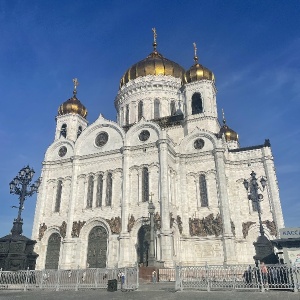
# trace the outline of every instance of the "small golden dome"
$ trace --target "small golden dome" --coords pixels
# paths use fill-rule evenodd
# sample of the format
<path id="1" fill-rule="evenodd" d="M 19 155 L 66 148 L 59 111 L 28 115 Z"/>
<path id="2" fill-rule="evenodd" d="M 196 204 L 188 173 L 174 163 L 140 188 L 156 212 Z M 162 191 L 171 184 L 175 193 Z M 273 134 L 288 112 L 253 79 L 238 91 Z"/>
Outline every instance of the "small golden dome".
<path id="1" fill-rule="evenodd" d="M 230 128 L 225 124 L 221 127 L 219 135 L 222 136 L 224 133 L 225 139 L 227 142 L 230 141 L 238 141 L 238 135 L 235 131 Z"/>
<path id="2" fill-rule="evenodd" d="M 185 82 L 183 83 L 190 83 L 196 81 L 198 81 L 204 79 L 215 81 L 214 73 L 202 65 L 198 63 L 197 48 L 196 43 L 193 43 L 194 49 L 194 59 L 195 63 L 194 64 L 190 69 L 185 72 L 184 79 Z"/>
<path id="3" fill-rule="evenodd" d="M 204 79 L 215 81 L 214 73 L 202 65 L 197 62 L 188 70 L 187 70 L 184 77 L 185 83 L 190 83 L 196 81 L 198 81 Z"/>
<path id="4" fill-rule="evenodd" d="M 73 80 L 74 88 L 73 93 L 73 97 L 69 99 L 59 106 L 58 111 L 58 115 L 63 115 L 72 113 L 73 114 L 78 114 L 84 118 L 86 118 L 87 114 L 87 110 L 83 104 L 78 100 L 76 96 L 77 92 L 77 88 L 79 84 L 79 83 L 76 77 Z"/>
<path id="5" fill-rule="evenodd" d="M 76 95 L 73 96 L 73 97 L 69 99 L 59 106 L 58 113 L 58 115 L 63 115 L 72 113 L 74 114 L 78 114 L 84 118 L 86 118 L 87 114 L 87 110 L 83 104 L 77 99 Z"/>
<path id="6" fill-rule="evenodd" d="M 223 133 L 227 142 L 230 141 L 238 141 L 238 134 L 233 130 L 227 126 L 225 116 L 224 111 L 222 108 L 223 125 L 220 130 L 219 135 L 219 137 L 222 137 Z"/>
<path id="7" fill-rule="evenodd" d="M 150 54 L 143 60 L 135 64 L 128 69 L 123 76 L 120 81 L 120 87 L 121 87 L 130 81 L 135 79 L 139 77 L 150 75 L 159 75 L 172 76 L 176 78 L 183 80 L 183 76 L 185 71 L 183 67 L 176 63 L 164 57 L 158 52 L 154 48 L 154 51 Z"/>

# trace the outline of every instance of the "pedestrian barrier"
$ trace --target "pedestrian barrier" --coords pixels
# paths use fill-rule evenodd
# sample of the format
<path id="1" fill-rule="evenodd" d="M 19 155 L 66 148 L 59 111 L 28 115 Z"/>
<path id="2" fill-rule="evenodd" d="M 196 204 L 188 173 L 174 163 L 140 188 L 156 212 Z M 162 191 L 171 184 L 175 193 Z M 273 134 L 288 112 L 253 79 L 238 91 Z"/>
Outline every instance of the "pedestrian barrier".
<path id="1" fill-rule="evenodd" d="M 40 270 L 10 271 L 4 271 L 0 270 L 0 289 L 25 290 L 39 289 L 62 290 L 96 289 L 107 289 L 109 280 L 117 280 L 117 288 L 124 290 L 134 290 L 138 288 L 138 267 L 129 267 L 127 268 L 104 269 L 94 268 L 83 269 L 61 270 L 62 269 L 54 270 Z"/>
<path id="2" fill-rule="evenodd" d="M 277 265 L 265 265 L 265 267 L 252 265 L 236 265 L 212 266 L 208 265 L 202 266 L 177 266 L 175 270 L 176 279 L 175 282 L 175 290 L 193 289 L 210 291 L 215 290 L 258 290 L 263 292 L 268 289 L 277 290 L 290 290 L 297 292 L 300 288 L 300 267 L 289 267 L 284 264 L 279 264 Z"/>

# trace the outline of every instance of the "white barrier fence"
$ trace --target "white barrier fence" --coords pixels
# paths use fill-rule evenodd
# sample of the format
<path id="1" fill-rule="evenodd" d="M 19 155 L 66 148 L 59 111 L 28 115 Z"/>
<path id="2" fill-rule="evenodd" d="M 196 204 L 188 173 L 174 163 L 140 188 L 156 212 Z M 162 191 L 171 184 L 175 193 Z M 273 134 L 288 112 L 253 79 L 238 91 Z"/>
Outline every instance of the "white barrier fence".
<path id="1" fill-rule="evenodd" d="M 210 291 L 215 290 L 259 290 L 263 292 L 268 289 L 281 290 L 290 290 L 297 292 L 300 288 L 300 267 L 289 267 L 285 265 L 266 265 L 266 268 L 262 269 L 261 267 L 240 265 L 224 266 L 211 266 L 207 265 L 203 266 L 177 266 L 175 269 L 175 290 L 194 289 Z"/>
<path id="2" fill-rule="evenodd" d="M 12 271 L 0 271 L 0 289 L 26 290 L 33 289 L 39 289 L 66 290 L 93 289 L 106 289 L 108 286 L 108 281 L 113 279 L 117 280 L 117 288 L 125 290 L 134 290 L 138 288 L 138 268 L 134 267 L 128 268 L 104 269 L 91 269 L 93 268 L 86 269 L 64 270 L 28 270 L 12 272 Z"/>

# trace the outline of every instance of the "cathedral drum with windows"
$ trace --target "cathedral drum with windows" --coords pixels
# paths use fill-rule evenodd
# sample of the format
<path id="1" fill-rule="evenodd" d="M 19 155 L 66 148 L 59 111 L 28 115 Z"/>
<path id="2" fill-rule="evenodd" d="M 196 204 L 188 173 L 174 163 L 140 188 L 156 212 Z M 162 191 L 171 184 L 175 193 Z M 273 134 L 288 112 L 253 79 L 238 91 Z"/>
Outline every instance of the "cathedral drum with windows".
<path id="1" fill-rule="evenodd" d="M 267 238 L 272 239 L 277 236 L 277 229 L 284 227 L 278 188 L 271 149 L 269 141 L 250 147 L 240 147 L 237 133 L 228 127 L 223 114 L 223 125 L 218 122 L 215 80 L 213 73 L 198 62 L 195 44 L 194 64 L 186 71 L 178 64 L 158 53 L 155 35 L 152 52 L 143 60 L 130 67 L 121 78 L 119 90 L 114 102 L 117 112 L 117 122 L 105 119 L 101 114 L 95 122 L 89 125 L 87 121 L 87 110 L 77 97 L 78 82 L 75 78 L 73 96 L 59 107 L 56 122 L 55 140 L 46 151 L 42 172 L 42 181 L 37 200 L 32 238 L 37 240 L 35 250 L 39 255 L 37 262 L 37 269 L 61 269 L 106 267 L 142 265 L 147 266 L 149 253 L 150 233 L 148 205 L 151 200 L 155 207 L 154 220 L 155 226 L 154 239 L 155 259 L 165 267 L 173 267 L 177 264 L 187 265 L 252 263 L 255 250 L 253 244 L 259 233 L 257 207 L 249 200 L 242 182 L 254 170 L 258 177 L 264 176 L 267 180 L 267 187 L 263 193 L 262 218 Z"/>

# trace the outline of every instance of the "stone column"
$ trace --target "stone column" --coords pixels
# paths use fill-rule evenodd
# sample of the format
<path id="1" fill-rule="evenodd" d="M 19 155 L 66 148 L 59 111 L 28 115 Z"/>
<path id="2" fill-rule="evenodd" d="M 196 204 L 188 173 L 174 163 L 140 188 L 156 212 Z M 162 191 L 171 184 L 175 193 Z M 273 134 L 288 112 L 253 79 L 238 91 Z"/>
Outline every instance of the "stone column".
<path id="1" fill-rule="evenodd" d="M 97 195 L 97 191 L 98 175 L 94 175 L 93 178 L 94 178 L 93 183 L 93 195 L 92 204 L 92 208 L 95 208 L 96 207 Z"/>
<path id="2" fill-rule="evenodd" d="M 129 213 L 129 208 L 128 208 L 130 200 L 130 180 L 129 176 L 130 170 L 129 171 L 130 159 L 130 147 L 126 146 L 122 147 L 123 156 L 123 160 L 122 164 L 123 172 L 122 191 L 121 214 L 121 227 L 122 225 L 121 232 L 119 238 L 119 249 L 120 253 L 119 258 L 119 264 L 118 262 L 119 267 L 124 267 L 129 265 L 132 260 L 130 249 L 130 235 L 127 230 L 128 217 Z"/>
<path id="3" fill-rule="evenodd" d="M 141 203 L 143 201 L 142 196 L 142 169 L 138 169 L 138 203 Z"/>
<path id="4" fill-rule="evenodd" d="M 281 204 L 280 202 L 279 191 L 275 170 L 272 153 L 270 147 L 264 147 L 263 150 L 263 156 L 264 154 L 263 160 L 264 168 L 267 179 L 267 189 L 268 189 L 271 202 L 272 209 L 273 219 L 276 225 L 277 231 L 281 228 L 284 228 L 284 222 L 282 212 Z"/>
<path id="5" fill-rule="evenodd" d="M 199 176 L 198 174 L 193 178 L 194 180 L 196 195 L 197 205 L 197 209 L 198 211 L 201 207 L 200 191 L 199 188 L 200 190 L 199 185 Z"/>
<path id="6" fill-rule="evenodd" d="M 106 188 L 107 188 L 106 184 L 107 172 L 103 174 L 103 178 L 102 193 L 102 202 L 101 207 L 102 207 L 106 206 Z"/>
<path id="7" fill-rule="evenodd" d="M 181 216 L 183 230 L 182 231 L 182 235 L 187 236 L 189 235 L 189 218 L 188 211 L 189 207 L 187 195 L 187 187 L 186 162 L 184 158 L 180 161 L 180 167 L 181 165 L 180 172 L 180 187 L 181 185 L 180 194 L 180 201 L 181 213 L 180 218 Z"/>
<path id="8" fill-rule="evenodd" d="M 214 151 L 214 155 L 217 173 L 216 175 L 217 179 L 218 188 L 219 194 L 219 203 L 223 226 L 223 237 L 224 259 L 224 264 L 232 264 L 236 262 L 235 240 L 231 230 L 231 222 L 228 196 L 227 191 L 227 185 L 225 173 L 224 154 L 224 149 L 220 148 L 216 148 Z"/>
<path id="9" fill-rule="evenodd" d="M 60 259 L 60 269 L 71 269 L 77 267 L 73 257 L 75 257 L 76 249 L 75 250 L 76 243 L 75 239 L 73 239 L 71 235 L 74 218 L 75 205 L 77 196 L 77 187 L 78 165 L 78 161 L 74 158 L 73 165 L 73 170 L 72 175 L 68 205 L 67 216 L 67 220 L 65 220 L 67 224 L 66 237 L 63 239 L 61 253 L 62 257 Z"/>
<path id="10" fill-rule="evenodd" d="M 161 226 L 161 245 L 162 261 L 164 261 L 164 267 L 173 267 L 172 250 L 172 237 L 170 228 L 169 209 L 169 198 L 168 189 L 169 191 L 168 184 L 169 183 L 168 176 L 168 147 L 166 135 L 166 131 L 162 131 L 162 139 L 158 140 L 157 144 L 158 144 L 159 153 L 160 169 L 160 184 L 161 190 L 160 204 Z"/>

